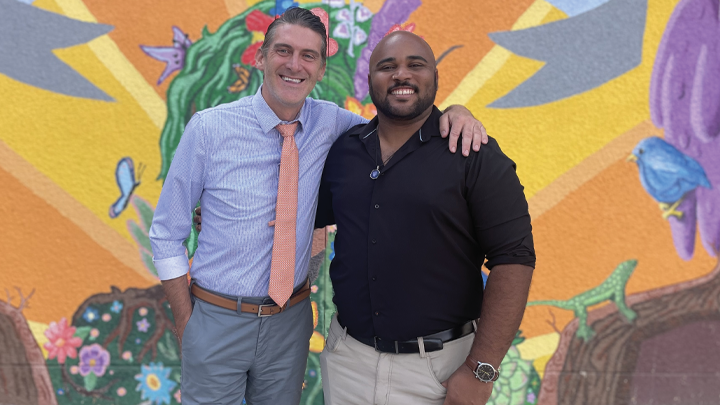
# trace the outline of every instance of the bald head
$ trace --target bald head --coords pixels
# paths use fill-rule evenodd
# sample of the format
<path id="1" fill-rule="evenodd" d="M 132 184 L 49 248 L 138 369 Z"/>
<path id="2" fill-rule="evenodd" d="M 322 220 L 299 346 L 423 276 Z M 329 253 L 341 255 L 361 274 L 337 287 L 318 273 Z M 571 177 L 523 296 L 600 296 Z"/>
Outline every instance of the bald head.
<path id="1" fill-rule="evenodd" d="M 378 112 L 378 118 L 401 121 L 412 120 L 424 114 L 429 114 L 432 108 L 438 88 L 438 79 L 435 58 L 431 48 L 423 39 L 416 35 L 405 31 L 398 31 L 389 34 L 379 42 L 373 51 L 370 60 L 368 80 L 371 98 Z"/>
<path id="2" fill-rule="evenodd" d="M 397 50 L 400 49 L 405 49 L 410 56 L 423 60 L 430 64 L 434 69 L 436 64 L 434 54 L 428 43 L 420 37 L 410 32 L 404 31 L 395 31 L 385 36 L 374 49 L 371 55 L 370 62 L 371 74 L 374 67 L 380 62 L 389 58 L 393 59 L 399 56 Z"/>

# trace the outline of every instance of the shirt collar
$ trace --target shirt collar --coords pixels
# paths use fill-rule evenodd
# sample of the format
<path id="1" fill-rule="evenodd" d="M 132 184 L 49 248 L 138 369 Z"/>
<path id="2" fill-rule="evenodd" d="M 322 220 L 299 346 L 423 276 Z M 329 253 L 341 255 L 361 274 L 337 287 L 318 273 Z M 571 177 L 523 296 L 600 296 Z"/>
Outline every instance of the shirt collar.
<path id="1" fill-rule="evenodd" d="M 291 123 L 296 121 L 300 123 L 301 128 L 305 128 L 310 112 L 311 108 L 308 101 L 312 99 L 307 98 L 296 119 L 289 121 L 281 121 L 273 110 L 272 110 L 263 97 L 261 92 L 262 88 L 261 84 L 252 100 L 252 105 L 257 119 L 263 131 L 263 133 L 268 134 L 279 124 L 284 124 Z"/>
<path id="2" fill-rule="evenodd" d="M 440 136 L 439 123 L 439 119 L 443 113 L 434 105 L 431 114 L 417 133 L 417 136 L 421 143 L 427 142 L 432 138 L 430 137 Z M 376 116 L 367 124 L 359 128 L 355 133 L 351 133 L 350 136 L 358 136 L 361 141 L 366 144 L 373 137 L 369 136 L 377 130 L 378 122 L 378 117 Z"/>

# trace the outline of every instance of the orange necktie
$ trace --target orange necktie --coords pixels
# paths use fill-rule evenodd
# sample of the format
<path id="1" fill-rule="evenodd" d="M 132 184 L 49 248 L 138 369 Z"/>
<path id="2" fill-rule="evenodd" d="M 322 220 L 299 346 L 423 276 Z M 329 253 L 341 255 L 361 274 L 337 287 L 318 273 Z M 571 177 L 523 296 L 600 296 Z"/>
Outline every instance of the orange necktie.
<path id="1" fill-rule="evenodd" d="M 280 124 L 276 127 L 283 137 L 283 144 L 281 156 L 274 235 L 268 295 L 274 300 L 277 305 L 284 306 L 291 295 L 294 285 L 294 278 L 296 258 L 296 224 L 298 189 L 299 154 L 294 138 L 297 122 L 289 124 Z"/>

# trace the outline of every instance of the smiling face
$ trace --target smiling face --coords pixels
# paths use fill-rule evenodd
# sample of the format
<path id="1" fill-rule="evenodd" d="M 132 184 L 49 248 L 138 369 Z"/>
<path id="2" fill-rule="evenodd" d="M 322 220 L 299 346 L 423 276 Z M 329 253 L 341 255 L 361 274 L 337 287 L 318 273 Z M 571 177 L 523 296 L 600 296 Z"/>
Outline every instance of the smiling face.
<path id="1" fill-rule="evenodd" d="M 308 28 L 293 24 L 287 23 L 276 28 L 272 41 L 267 47 L 266 53 L 259 49 L 256 54 L 256 67 L 264 72 L 264 77 L 262 91 L 263 98 L 280 119 L 289 121 L 295 118 L 302 107 L 305 99 L 313 89 L 316 83 L 322 79 L 325 71 L 325 65 L 321 58 L 322 40 L 319 34 Z"/>
<path id="2" fill-rule="evenodd" d="M 432 107 L 437 91 L 438 79 L 434 55 L 428 44 L 418 36 L 409 32 L 399 31 L 388 35 L 379 43 L 373 52 L 370 61 L 370 72 L 368 78 L 371 98 L 379 114 L 391 119 L 400 120 L 411 120 L 417 117 Z"/>

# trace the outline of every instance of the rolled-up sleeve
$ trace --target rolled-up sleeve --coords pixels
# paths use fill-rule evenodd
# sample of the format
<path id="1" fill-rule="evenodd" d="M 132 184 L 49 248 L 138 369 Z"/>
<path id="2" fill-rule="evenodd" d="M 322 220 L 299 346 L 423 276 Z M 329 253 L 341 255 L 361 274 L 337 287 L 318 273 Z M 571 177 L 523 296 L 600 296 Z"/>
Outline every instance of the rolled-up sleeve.
<path id="1" fill-rule="evenodd" d="M 175 153 L 158 202 L 149 234 L 153 251 L 153 262 L 161 280 L 173 279 L 187 274 L 189 267 L 186 249 L 183 243 L 191 231 L 191 213 L 203 191 L 207 152 L 203 121 L 202 115 L 196 113 L 187 125 Z"/>
<path id="2" fill-rule="evenodd" d="M 467 161 L 466 181 L 468 201 L 472 213 L 476 235 L 480 246 L 486 257 L 485 266 L 489 269 L 501 264 L 517 264 L 526 265 L 534 268 L 536 260 L 531 223 L 527 202 L 519 179 L 516 173 L 514 162 L 504 155 L 495 140 L 491 139 L 488 145 L 484 145 L 478 153 Z"/>

